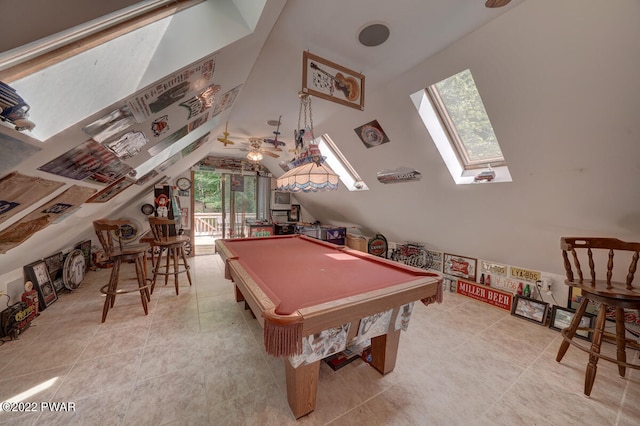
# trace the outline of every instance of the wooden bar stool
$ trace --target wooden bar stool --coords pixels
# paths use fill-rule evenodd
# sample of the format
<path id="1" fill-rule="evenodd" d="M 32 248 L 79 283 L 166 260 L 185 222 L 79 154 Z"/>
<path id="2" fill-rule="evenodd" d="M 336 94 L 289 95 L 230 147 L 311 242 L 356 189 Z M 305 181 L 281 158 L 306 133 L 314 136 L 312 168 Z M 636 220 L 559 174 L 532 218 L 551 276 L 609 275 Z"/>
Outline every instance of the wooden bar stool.
<path id="1" fill-rule="evenodd" d="M 185 243 L 190 241 L 189 236 L 181 235 L 170 236 L 171 225 L 175 226 L 175 220 L 172 220 L 160 217 L 150 217 L 149 221 L 154 238 L 152 245 L 160 248 L 160 252 L 156 259 L 153 268 L 153 276 L 151 288 L 151 293 L 153 293 L 158 275 L 164 275 L 166 286 L 170 275 L 174 276 L 176 295 L 179 295 L 179 274 L 186 273 L 190 287 L 192 283 L 189 271 L 190 267 L 188 263 L 184 248 Z M 165 265 L 161 265 L 162 261 L 162 255 L 166 250 Z"/>
<path id="2" fill-rule="evenodd" d="M 104 219 L 94 221 L 93 224 L 96 234 L 105 253 L 113 263 L 113 266 L 108 284 L 101 287 L 100 290 L 106 297 L 103 309 L 102 322 L 105 322 L 109 309 L 114 306 L 116 295 L 134 292 L 139 292 L 145 316 L 148 314 L 148 301 L 150 301 L 150 291 L 151 283 L 147 283 L 146 276 L 146 253 L 149 248 L 149 244 L 132 244 L 126 245 L 122 243 L 119 231 L 122 224 L 129 223 L 125 220 L 111 220 Z M 133 288 L 118 288 L 120 267 L 123 261 L 128 262 L 132 260 L 135 264 L 137 287 Z M 118 245 L 115 246 L 112 236 L 114 232 L 118 237 Z"/>
<path id="3" fill-rule="evenodd" d="M 640 365 L 627 363 L 626 348 L 640 349 L 640 345 L 634 340 L 626 337 L 625 320 L 625 309 L 640 309 L 640 289 L 632 285 L 639 258 L 640 243 L 631 243 L 612 238 L 561 238 L 561 246 L 566 276 L 565 284 L 582 291 L 582 299 L 570 325 L 561 331 L 563 339 L 556 358 L 557 363 L 561 361 L 570 344 L 588 353 L 589 359 L 586 369 L 584 389 L 584 394 L 590 396 L 596 375 L 598 359 L 603 359 L 618 365 L 618 372 L 621 377 L 625 376 L 626 368 L 640 369 Z M 589 303 L 600 304 L 594 329 L 578 327 Z M 578 329 L 593 331 L 593 336 L 590 348 L 572 339 Z M 603 340 L 615 342 L 617 350 L 615 359 L 600 353 Z M 615 314 L 615 334 L 606 332 L 605 327 L 607 312 Z M 614 269 L 614 257 L 629 261 L 629 267 L 624 263 L 622 268 Z M 581 266 L 580 257 L 589 265 L 589 278 L 584 276 Z M 625 280 L 613 281 L 613 275 L 625 275 Z M 574 275 L 571 259 L 576 270 Z"/>

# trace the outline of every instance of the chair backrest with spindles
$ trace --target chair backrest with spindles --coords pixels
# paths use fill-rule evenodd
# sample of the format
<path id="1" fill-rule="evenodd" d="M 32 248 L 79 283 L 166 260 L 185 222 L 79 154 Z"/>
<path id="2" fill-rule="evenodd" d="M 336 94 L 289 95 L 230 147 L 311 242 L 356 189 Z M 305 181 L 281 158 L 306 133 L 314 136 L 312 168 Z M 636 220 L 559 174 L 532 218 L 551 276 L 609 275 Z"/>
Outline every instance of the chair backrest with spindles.
<path id="1" fill-rule="evenodd" d="M 113 239 L 111 235 L 115 231 L 119 236 L 119 225 L 114 224 L 107 220 L 95 220 L 93 224 L 95 232 L 106 255 L 109 256 L 114 252 L 114 248 Z M 118 238 L 119 248 L 122 249 L 122 244 L 120 238 Z"/>
<path id="2" fill-rule="evenodd" d="M 167 240 L 170 236 L 170 231 L 171 225 L 175 225 L 175 220 L 171 220 L 166 218 L 158 217 L 149 217 L 149 221 L 152 232 L 155 240 Z"/>
<path id="3" fill-rule="evenodd" d="M 614 238 L 582 237 L 562 237 L 561 246 L 566 274 L 567 284 L 579 286 L 583 288 L 591 288 L 595 289 L 599 287 L 606 291 L 621 290 L 636 293 L 633 282 L 638 262 L 640 250 L 640 243 L 622 241 Z M 583 272 L 580 258 L 588 264 L 588 278 Z M 625 263 L 618 266 L 618 260 Z M 614 275 L 620 279 L 614 279 Z M 626 274 L 625 279 L 621 277 Z"/>

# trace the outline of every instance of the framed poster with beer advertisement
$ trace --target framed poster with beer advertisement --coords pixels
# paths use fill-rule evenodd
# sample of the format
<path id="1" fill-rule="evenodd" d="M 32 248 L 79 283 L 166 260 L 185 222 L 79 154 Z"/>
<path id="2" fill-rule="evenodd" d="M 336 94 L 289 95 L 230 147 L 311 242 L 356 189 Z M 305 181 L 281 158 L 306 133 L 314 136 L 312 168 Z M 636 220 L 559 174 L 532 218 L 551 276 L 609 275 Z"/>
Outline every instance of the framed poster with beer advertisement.
<path id="1" fill-rule="evenodd" d="M 448 253 L 444 253 L 443 273 L 449 275 L 465 279 L 472 281 L 476 281 L 476 267 L 477 259 L 465 257 Z"/>

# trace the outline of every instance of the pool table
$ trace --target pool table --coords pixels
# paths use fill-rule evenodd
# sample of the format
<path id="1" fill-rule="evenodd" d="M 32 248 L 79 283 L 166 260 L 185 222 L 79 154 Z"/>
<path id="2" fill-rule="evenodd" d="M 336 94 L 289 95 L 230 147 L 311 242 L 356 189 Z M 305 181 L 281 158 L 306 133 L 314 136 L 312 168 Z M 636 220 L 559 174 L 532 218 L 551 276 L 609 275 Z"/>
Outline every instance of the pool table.
<path id="1" fill-rule="evenodd" d="M 384 375 L 394 369 L 401 328 L 394 327 L 400 320 L 400 311 L 407 311 L 415 300 L 428 304 L 442 300 L 442 278 L 437 274 L 302 235 L 283 235 L 263 238 L 220 239 L 216 241 L 216 249 L 225 263 L 225 277 L 234 282 L 237 302 L 244 301 L 264 329 L 264 341 L 266 352 L 274 356 L 285 357 L 285 366 L 288 402 L 296 418 L 309 414 L 315 407 L 320 360 L 309 358 L 301 363 L 300 358 L 305 350 L 304 345 L 329 330 L 343 330 L 342 342 L 352 342 L 367 336 L 363 332 L 373 319 L 385 317 L 387 322 L 378 321 L 378 335 L 371 334 L 372 366 Z"/>

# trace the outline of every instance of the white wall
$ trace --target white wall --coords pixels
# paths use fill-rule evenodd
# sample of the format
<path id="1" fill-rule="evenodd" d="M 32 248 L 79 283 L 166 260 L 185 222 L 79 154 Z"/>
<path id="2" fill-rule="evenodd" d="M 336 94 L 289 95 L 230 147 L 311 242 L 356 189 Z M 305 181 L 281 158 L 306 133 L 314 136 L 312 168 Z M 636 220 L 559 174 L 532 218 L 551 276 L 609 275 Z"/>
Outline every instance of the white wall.
<path id="1" fill-rule="evenodd" d="M 343 188 L 335 193 L 300 195 L 301 202 L 323 223 L 352 224 L 368 233 L 381 232 L 391 241 L 419 241 L 436 250 L 504 263 L 563 276 L 559 242 L 561 236 L 607 236 L 633 241 L 640 239 L 640 202 L 637 184 L 640 180 L 640 122 L 637 118 L 640 107 L 640 4 L 633 0 L 620 0 L 611 5 L 593 1 L 527 1 L 407 72 L 376 93 L 368 93 L 364 113 L 343 108 L 328 121 L 316 125 L 316 131 L 328 132 L 372 190 L 350 193 Z M 466 68 L 471 69 L 510 168 L 514 182 L 456 186 L 411 103 L 408 95 Z M 376 118 L 392 142 L 367 150 L 352 129 Z M 375 178 L 377 170 L 411 166 L 424 173 L 421 182 L 381 185 Z"/>

